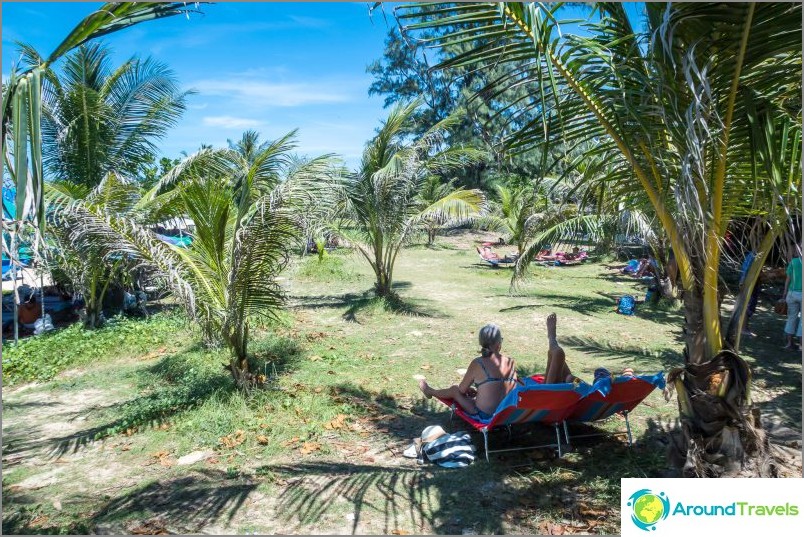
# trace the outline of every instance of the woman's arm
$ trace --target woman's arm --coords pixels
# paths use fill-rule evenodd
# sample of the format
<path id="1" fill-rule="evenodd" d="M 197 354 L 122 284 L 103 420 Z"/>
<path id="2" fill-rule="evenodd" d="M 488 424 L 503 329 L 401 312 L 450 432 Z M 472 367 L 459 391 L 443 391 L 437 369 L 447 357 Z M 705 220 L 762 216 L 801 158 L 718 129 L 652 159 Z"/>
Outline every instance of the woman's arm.
<path id="1" fill-rule="evenodd" d="M 783 295 L 782 294 L 782 299 L 786 299 L 790 282 L 790 277 L 788 274 L 786 277 Z"/>
<path id="2" fill-rule="evenodd" d="M 467 370 L 463 378 L 458 387 L 460 393 L 465 395 L 470 388 L 475 379 L 476 367 L 476 362 L 477 361 L 473 360 Z"/>

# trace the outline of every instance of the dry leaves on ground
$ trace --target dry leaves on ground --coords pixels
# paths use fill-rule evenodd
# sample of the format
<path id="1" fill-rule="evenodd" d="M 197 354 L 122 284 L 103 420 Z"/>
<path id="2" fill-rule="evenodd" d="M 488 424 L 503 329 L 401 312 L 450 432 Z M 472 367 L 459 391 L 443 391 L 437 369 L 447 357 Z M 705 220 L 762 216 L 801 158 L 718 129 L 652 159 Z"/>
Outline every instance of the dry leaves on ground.
<path id="1" fill-rule="evenodd" d="M 281 443 L 282 447 L 290 447 L 299 442 L 300 441 L 300 437 L 294 437 Z"/>
<path id="2" fill-rule="evenodd" d="M 166 347 L 162 347 L 145 355 L 140 359 L 144 361 L 156 358 L 161 356 L 167 353 L 167 351 Z"/>
<path id="3" fill-rule="evenodd" d="M 346 423 L 348 416 L 344 414 L 338 414 L 333 420 L 325 424 L 324 423 L 324 428 L 328 430 L 336 430 L 345 428 L 347 424 Z"/>
<path id="4" fill-rule="evenodd" d="M 244 442 L 246 438 L 245 432 L 242 430 L 237 430 L 235 433 L 222 437 L 219 440 L 220 444 L 229 449 L 233 448 L 238 446 Z"/>
<path id="5" fill-rule="evenodd" d="M 575 533 L 574 532 L 573 528 L 558 523 L 547 521 L 542 521 L 539 525 L 539 534 L 544 535 L 562 535 Z"/>
<path id="6" fill-rule="evenodd" d="M 315 442 L 305 442 L 300 446 L 299 451 L 302 455 L 306 455 L 313 452 L 321 449 L 321 445 Z"/>
<path id="7" fill-rule="evenodd" d="M 175 460 L 170 457 L 170 452 L 166 450 L 161 450 L 152 454 L 153 460 L 145 464 L 148 465 L 153 464 L 157 462 L 161 465 L 165 467 L 170 467 L 175 464 Z"/>

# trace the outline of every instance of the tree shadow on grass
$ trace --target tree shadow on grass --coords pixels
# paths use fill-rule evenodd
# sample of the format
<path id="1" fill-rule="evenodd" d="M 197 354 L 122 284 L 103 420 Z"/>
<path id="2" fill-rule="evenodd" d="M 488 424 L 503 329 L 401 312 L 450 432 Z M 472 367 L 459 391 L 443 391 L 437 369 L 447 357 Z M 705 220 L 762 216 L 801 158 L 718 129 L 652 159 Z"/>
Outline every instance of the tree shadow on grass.
<path id="1" fill-rule="evenodd" d="M 590 529 L 597 525 L 604 533 L 616 531 L 619 526 L 618 511 L 609 507 L 618 503 L 621 477 L 658 477 L 666 470 L 667 462 L 663 452 L 657 448 L 665 432 L 648 428 L 631 449 L 624 441 L 605 434 L 594 439 L 577 440 L 573 453 L 559 460 L 551 450 L 532 450 L 492 455 L 490 464 L 485 461 L 480 450 L 475 464 L 459 471 L 441 468 L 430 464 L 419 466 L 409 460 L 396 465 L 353 462 L 313 462 L 289 465 L 279 464 L 261 466 L 257 472 L 288 483 L 278 494 L 278 512 L 285 523 L 308 527 L 332 513 L 339 513 L 346 509 L 353 513 L 350 532 L 389 534 L 394 531 L 426 532 L 459 534 L 468 529 L 479 534 L 499 534 L 508 532 L 520 521 L 525 529 L 534 530 L 538 519 L 585 521 Z M 537 440 L 539 434 L 553 435 L 552 428 L 542 427 L 506 439 L 506 431 L 497 430 L 493 433 L 494 443 L 507 442 L 510 447 Z M 607 432 L 599 428 L 587 426 L 580 432 Z"/>
<path id="2" fill-rule="evenodd" d="M 247 498 L 259 485 L 261 480 L 241 479 L 220 470 L 206 469 L 194 469 L 190 475 L 144 484 L 97 505 L 98 497 L 86 495 L 71 498 L 71 503 L 87 504 L 95 507 L 91 517 L 60 526 L 56 525 L 30 526 L 30 517 L 19 516 L 25 509 L 17 510 L 18 516 L 3 517 L 3 534 L 54 534 L 67 533 L 76 535 L 97 533 L 104 534 L 189 534 L 198 533 L 211 524 L 230 521 L 242 509 Z M 35 497 L 16 495 L 13 503 L 17 505 L 34 505 L 41 500 Z"/>
<path id="3" fill-rule="evenodd" d="M 211 531 L 250 521 L 243 508 L 260 509 L 266 497 L 252 495 L 262 483 L 271 486 L 271 500 L 265 507 L 272 510 L 282 529 L 307 533 L 322 528 L 333 531 L 332 520 L 349 524 L 346 533 L 391 534 L 395 532 L 461 534 L 468 530 L 478 534 L 540 533 L 542 521 L 582 521 L 602 533 L 617 532 L 619 521 L 617 506 L 620 477 L 659 477 L 667 463 L 658 441 L 665 432 L 648 428 L 631 449 L 621 440 L 605 436 L 574 441 L 575 450 L 559 460 L 551 450 L 535 450 L 493 455 L 488 464 L 479 452 L 475 464 L 459 470 L 422 465 L 400 455 L 380 461 L 360 460 L 360 456 L 345 454 L 347 460 L 309 460 L 293 463 L 276 463 L 259 466 L 253 478 L 216 470 L 193 470 L 189 475 L 148 483 L 104 501 L 77 532 L 132 533 L 132 520 L 148 519 L 149 528 L 176 533 L 195 533 Z M 365 415 L 386 425 L 389 415 L 410 424 L 405 430 L 379 429 L 375 433 L 408 440 L 413 430 L 420 434 L 422 424 L 440 424 L 449 409 L 430 400 L 411 400 L 350 385 L 339 385 L 332 394 L 359 405 Z M 3 529 L 9 533 L 31 533 L 30 521 L 7 520 Z M 493 440 L 506 442 L 505 431 L 497 431 Z M 13 498 L 15 504 L 26 503 L 22 496 Z M 94 504 L 98 499 L 87 497 L 84 502 Z"/>
<path id="4" fill-rule="evenodd" d="M 133 513 L 153 513 L 164 519 L 166 524 L 164 528 L 167 532 L 183 534 L 198 532 L 208 525 L 222 521 L 230 521 L 243 506 L 249 494 L 257 488 L 259 481 L 234 479 L 227 472 L 210 469 L 195 469 L 192 474 L 171 480 L 153 482 L 112 499 L 102 506 L 92 518 L 94 527 L 119 524 Z"/>
<path id="5" fill-rule="evenodd" d="M 611 343 L 605 343 L 589 337 L 570 336 L 560 338 L 561 345 L 565 348 L 573 348 L 603 358 L 615 358 L 627 363 L 636 365 L 634 369 L 640 372 L 650 371 L 658 360 L 661 365 L 662 369 L 666 370 L 683 365 L 683 355 L 680 349 L 678 350 L 666 348 L 649 355 L 644 349 L 633 346 L 616 346 Z"/>
<path id="6" fill-rule="evenodd" d="M 340 384 L 332 387 L 331 392 L 338 402 L 347 403 L 356 408 L 362 409 L 373 424 L 373 433 L 386 435 L 390 437 L 390 442 L 400 445 L 419 436 L 425 427 L 432 424 L 431 411 L 434 406 L 422 405 L 422 401 L 432 402 L 424 399 L 419 400 L 411 399 L 401 399 L 385 391 L 370 391 L 352 384 Z"/>
<path id="7" fill-rule="evenodd" d="M 596 297 L 572 295 L 573 294 L 547 293 L 540 292 L 537 298 L 545 304 L 538 304 L 517 306 L 501 309 L 500 312 L 516 311 L 520 309 L 540 307 L 541 306 L 564 309 L 583 314 L 588 315 L 609 311 L 613 311 L 615 304 L 612 299 L 606 296 Z"/>
<path id="8" fill-rule="evenodd" d="M 237 391 L 229 372 L 222 360 L 210 359 L 203 346 L 197 345 L 177 354 L 165 356 L 156 363 L 137 372 L 137 380 L 141 393 L 137 397 L 95 409 L 101 423 L 58 437 L 48 437 L 40 430 L 34 430 L 22 424 L 4 431 L 3 456 L 23 455 L 27 457 L 38 454 L 53 459 L 78 451 L 92 442 L 123 433 L 130 434 L 140 429 L 158 426 L 189 410 L 200 406 L 213 397 L 218 397 L 225 401 Z M 273 337 L 254 345 L 257 353 L 250 360 L 255 364 L 274 362 L 277 373 L 288 372 L 301 357 L 301 348 L 294 342 L 285 338 Z"/>
<path id="9" fill-rule="evenodd" d="M 443 318 L 447 316 L 434 307 L 435 302 L 421 299 L 402 298 L 398 293 L 399 290 L 411 288 L 410 282 L 395 282 L 392 286 L 393 294 L 388 297 L 377 297 L 373 289 L 361 292 L 330 296 L 291 296 L 291 308 L 316 310 L 321 309 L 338 309 L 345 308 L 342 316 L 344 320 L 359 323 L 358 314 L 376 309 L 402 315 L 430 318 Z"/>
<path id="10" fill-rule="evenodd" d="M 502 522 L 502 511 L 499 499 L 478 493 L 478 488 L 498 481 L 501 476 L 499 469 L 486 465 L 476 465 L 460 470 L 460 476 L 453 470 L 430 465 L 422 467 L 409 460 L 407 466 L 385 466 L 370 464 L 315 462 L 290 465 L 265 465 L 259 471 L 293 481 L 279 493 L 277 511 L 285 524 L 297 523 L 307 527 L 324 518 L 344 503 L 349 504 L 354 517 L 350 525 L 351 534 L 363 533 L 386 534 L 431 531 L 440 534 L 461 534 L 463 529 L 470 528 L 481 534 L 505 534 Z M 470 501 L 473 507 L 467 508 Z"/>

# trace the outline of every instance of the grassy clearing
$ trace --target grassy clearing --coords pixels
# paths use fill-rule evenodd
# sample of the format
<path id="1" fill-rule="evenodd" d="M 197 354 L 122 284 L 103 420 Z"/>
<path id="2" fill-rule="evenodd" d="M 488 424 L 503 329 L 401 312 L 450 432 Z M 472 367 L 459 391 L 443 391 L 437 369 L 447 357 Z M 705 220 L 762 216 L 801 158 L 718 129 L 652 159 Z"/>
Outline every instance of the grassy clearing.
<path id="1" fill-rule="evenodd" d="M 616 372 L 627 366 L 648 374 L 680 364 L 681 313 L 674 307 L 641 307 L 634 318 L 614 314 L 615 297 L 625 292 L 645 294 L 635 281 L 597 264 L 563 268 L 536 267 L 529 281 L 513 296 L 509 291 L 510 272 L 478 264 L 470 235 L 459 235 L 437 248 L 414 248 L 402 252 L 397 270 L 399 302 L 380 301 L 371 297 L 372 276 L 359 257 L 333 252 L 320 263 L 315 255 L 301 259 L 285 274 L 290 310 L 279 322 L 256 328 L 253 364 L 273 378 L 268 388 L 244 394 L 235 390 L 225 368 L 226 353 L 201 347 L 191 329 L 178 318 L 159 317 L 111 326 L 91 357 L 77 357 L 67 369 L 47 383 L 3 390 L 4 530 L 9 533 L 165 530 L 178 532 L 423 533 L 547 533 L 553 526 L 594 533 L 619 532 L 619 477 L 660 475 L 666 466 L 663 427 L 676 416 L 676 406 L 655 392 L 630 417 L 637 443 L 629 450 L 619 437 L 578 440 L 572 453 L 559 460 L 546 450 L 501 455 L 459 471 L 417 465 L 399 453 L 427 424 L 448 424 L 448 409 L 420 397 L 413 375 L 422 374 L 437 386 L 453 383 L 477 351 L 476 330 L 489 321 L 502 326 L 506 352 L 516 359 L 521 375 L 544 371 L 547 347 L 543 321 L 552 310 L 559 315 L 559 336 L 574 372 L 585 379 L 601 364 Z M 788 380 L 801 371 L 795 355 L 766 354 L 781 323 L 762 307 L 752 324 L 761 336 L 748 342 L 746 354 L 758 373 L 757 391 L 794 427 L 800 428 L 800 386 Z M 524 430 L 512 442 L 533 441 L 553 431 Z M 625 424 L 614 417 L 595 430 L 621 430 Z M 39 340 L 45 354 L 48 342 L 68 342 L 61 333 Z M 178 464 L 191 454 L 198 457 L 194 464 Z"/>

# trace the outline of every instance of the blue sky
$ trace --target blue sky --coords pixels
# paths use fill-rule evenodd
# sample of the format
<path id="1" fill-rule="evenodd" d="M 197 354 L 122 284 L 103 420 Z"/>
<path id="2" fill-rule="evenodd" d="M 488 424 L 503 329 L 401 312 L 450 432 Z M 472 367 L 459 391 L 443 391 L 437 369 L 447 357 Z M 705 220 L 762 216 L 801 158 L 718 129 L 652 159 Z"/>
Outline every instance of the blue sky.
<path id="1" fill-rule="evenodd" d="M 282 3 L 278 2 L 221 2 L 199 6 L 203 14 L 173 17 L 145 23 L 102 38 L 113 49 L 115 60 L 121 62 L 132 56 L 152 56 L 171 67 L 184 87 L 198 92 L 188 99 L 188 109 L 178 125 L 161 141 L 162 156 L 179 157 L 182 151 L 193 153 L 203 143 L 222 146 L 230 139 L 238 139 L 245 129 L 259 130 L 263 139 L 274 139 L 298 127 L 298 153 L 314 156 L 326 153 L 340 154 L 352 169 L 358 164 L 362 148 L 386 114 L 381 96 L 368 97 L 372 77 L 364 71 L 369 63 L 382 56 L 383 44 L 390 25 L 396 24 L 389 5 L 369 18 L 367 2 Z M 2 2 L 2 71 L 4 78 L 19 58 L 15 41 L 29 42 L 43 55 L 49 54 L 81 19 L 102 4 L 98 2 Z M 566 17 L 580 17 L 582 12 L 570 7 Z M 632 4 L 628 10 L 634 14 L 639 8 Z"/>
<path id="2" fill-rule="evenodd" d="M 238 139 L 245 129 L 256 129 L 264 139 L 274 139 L 298 127 L 298 153 L 312 155 L 337 152 L 353 168 L 358 162 L 363 146 L 387 112 L 382 109 L 383 98 L 367 96 L 372 77 L 364 71 L 369 63 L 382 55 L 384 38 L 394 19 L 386 7 L 388 23 L 380 12 L 368 16 L 368 3 L 273 3 L 223 2 L 199 7 L 203 13 L 145 23 L 103 38 L 114 51 L 115 60 L 121 62 L 133 55 L 152 56 L 171 67 L 184 87 L 198 92 L 188 99 L 188 109 L 179 123 L 160 144 L 165 156 L 178 157 L 181 151 L 193 152 L 203 143 L 221 146 L 229 139 Z M 4 78 L 18 59 L 17 39 L 31 44 L 44 55 L 49 54 L 79 21 L 102 3 L 81 2 L 75 3 L 2 2 L 2 70 Z"/>

